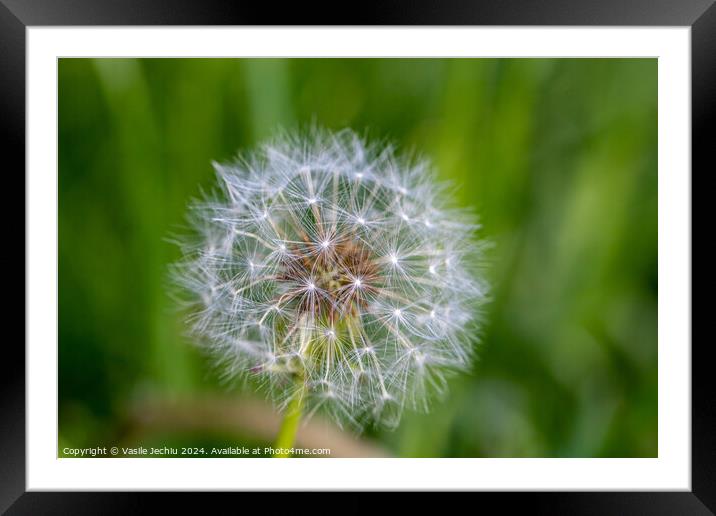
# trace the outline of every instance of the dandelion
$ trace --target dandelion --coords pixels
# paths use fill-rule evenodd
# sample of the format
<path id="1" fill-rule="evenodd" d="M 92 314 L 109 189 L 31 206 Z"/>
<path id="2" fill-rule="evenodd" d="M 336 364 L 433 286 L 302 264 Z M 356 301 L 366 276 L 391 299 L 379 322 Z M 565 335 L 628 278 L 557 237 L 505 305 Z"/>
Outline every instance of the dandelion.
<path id="1" fill-rule="evenodd" d="M 215 164 L 219 185 L 216 192 L 191 206 L 190 222 L 198 237 L 183 240 L 184 259 L 175 266 L 175 277 L 189 295 L 189 323 L 199 342 L 222 364 L 228 378 L 253 376 L 260 379 L 286 416 L 279 439 L 281 445 L 290 447 L 299 419 L 323 410 L 339 424 L 361 429 L 367 422 L 392 427 L 398 424 L 404 408 L 427 410 L 432 395 L 444 392 L 449 374 L 469 367 L 475 342 L 476 314 L 486 295 L 486 285 L 480 274 L 481 243 L 474 238 L 477 226 L 468 214 L 451 207 L 448 193 L 435 179 L 430 163 L 397 155 L 391 146 L 368 142 L 349 130 L 333 133 L 315 129 L 306 134 L 286 134 L 229 164 Z"/>

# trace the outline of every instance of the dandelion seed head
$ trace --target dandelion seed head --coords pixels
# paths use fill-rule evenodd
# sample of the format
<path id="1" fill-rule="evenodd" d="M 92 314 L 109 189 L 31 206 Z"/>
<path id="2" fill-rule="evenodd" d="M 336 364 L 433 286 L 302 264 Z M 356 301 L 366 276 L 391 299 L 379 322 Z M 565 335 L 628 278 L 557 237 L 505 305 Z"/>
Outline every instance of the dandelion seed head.
<path id="1" fill-rule="evenodd" d="M 194 233 L 182 241 L 183 258 L 173 269 L 175 279 L 187 295 L 188 323 L 198 343 L 215 357 L 229 378 L 248 376 L 259 378 L 279 407 L 301 392 L 309 415 L 321 410 L 338 423 L 360 429 L 366 424 L 396 426 L 404 409 L 425 410 L 432 395 L 443 391 L 449 374 L 469 368 L 480 305 L 485 301 L 487 286 L 479 267 L 465 264 L 479 264 L 481 246 L 474 233 L 477 226 L 470 216 L 451 206 L 451 201 L 426 160 L 415 160 L 398 155 L 392 147 L 369 142 L 349 130 L 336 133 L 314 129 L 306 133 L 285 134 L 228 164 L 214 164 L 219 184 L 215 192 L 191 206 L 189 218 Z"/>

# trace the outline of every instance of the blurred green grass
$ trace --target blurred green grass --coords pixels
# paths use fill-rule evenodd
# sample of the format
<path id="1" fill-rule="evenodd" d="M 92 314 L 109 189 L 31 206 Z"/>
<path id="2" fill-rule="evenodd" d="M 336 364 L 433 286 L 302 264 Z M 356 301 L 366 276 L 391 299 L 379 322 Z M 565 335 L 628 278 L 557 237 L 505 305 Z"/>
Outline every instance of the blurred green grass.
<path id="1" fill-rule="evenodd" d="M 493 241 L 489 272 L 494 289 L 474 371 L 451 380 L 450 395 L 427 415 L 409 413 L 395 432 L 372 431 L 367 435 L 397 456 L 643 457 L 657 455 L 657 65 L 656 59 L 59 59 L 59 446 L 107 446 L 127 433 L 131 408 L 146 399 L 178 400 L 200 396 L 231 396 L 199 353 L 183 338 L 184 328 L 167 293 L 166 268 L 179 254 L 166 237 L 182 223 L 188 200 L 213 183 L 211 160 L 223 161 L 267 137 L 279 126 L 291 128 L 314 121 L 329 128 L 351 127 L 394 140 L 404 149 L 417 149 L 433 159 L 443 178 L 457 185 L 458 202 L 480 214 L 484 236 Z M 194 435 L 184 444 L 256 442 L 253 436 L 226 436 L 224 431 L 211 435 Z"/>

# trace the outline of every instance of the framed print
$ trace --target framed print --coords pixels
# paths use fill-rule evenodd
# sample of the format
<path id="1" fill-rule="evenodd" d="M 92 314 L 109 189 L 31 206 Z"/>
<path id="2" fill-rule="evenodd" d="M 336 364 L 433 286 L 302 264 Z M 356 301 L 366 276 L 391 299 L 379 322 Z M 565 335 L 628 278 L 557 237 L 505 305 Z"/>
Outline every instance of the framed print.
<path id="1" fill-rule="evenodd" d="M 691 170 L 712 163 L 716 7 L 696 1 L 674 6 L 642 2 L 535 6 L 527 3 L 423 5 L 403 14 L 384 5 L 367 19 L 314 21 L 278 14 L 186 2 L 181 5 L 4 1 L 0 7 L 6 152 L 25 173 L 25 347 L 8 345 L 24 365 L 5 377 L 1 507 L 10 514 L 134 511 L 137 495 L 90 491 L 502 491 L 500 503 L 551 513 L 625 512 L 708 514 L 715 510 L 713 387 L 704 342 L 691 338 Z"/>

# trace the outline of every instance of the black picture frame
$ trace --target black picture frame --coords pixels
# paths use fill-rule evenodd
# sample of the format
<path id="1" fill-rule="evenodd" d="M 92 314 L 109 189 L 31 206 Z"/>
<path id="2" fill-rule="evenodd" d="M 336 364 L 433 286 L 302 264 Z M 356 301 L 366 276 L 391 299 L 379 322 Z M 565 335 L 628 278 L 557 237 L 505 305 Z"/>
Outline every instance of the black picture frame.
<path id="1" fill-rule="evenodd" d="M 396 1 L 373 2 L 351 10 L 349 19 L 328 6 L 298 4 L 281 6 L 245 2 L 180 0 L 0 0 L 0 141 L 6 178 L 21 179 L 24 188 L 25 142 L 25 29 L 30 26 L 63 25 L 281 25 L 285 24 L 334 25 L 466 25 L 691 26 L 692 55 L 692 169 L 706 175 L 716 170 L 712 149 L 716 138 L 716 7 L 713 0 L 605 0 L 598 1 L 568 0 L 508 0 L 479 2 L 435 0 L 409 3 Z M 482 493 L 507 509 L 525 505 L 532 513 L 607 514 L 716 514 L 716 406 L 713 402 L 714 384 L 708 353 L 710 342 L 693 340 L 692 347 L 692 492 Z M 0 400 L 0 510 L 12 514 L 123 514 L 142 511 L 149 493 L 53 493 L 25 492 L 25 354 L 21 339 L 5 337 Z M 185 495 L 158 495 L 165 511 L 175 504 L 191 507 Z M 6 220 L 17 221 L 20 211 L 5 202 Z M 272 509 L 279 510 L 285 498 L 272 496 Z M 25 199 L 8 188 L 5 200 Z M 225 493 L 221 498 L 247 495 Z M 346 507 L 361 507 L 359 502 Z M 15 221 L 7 226 L 19 227 Z"/>

